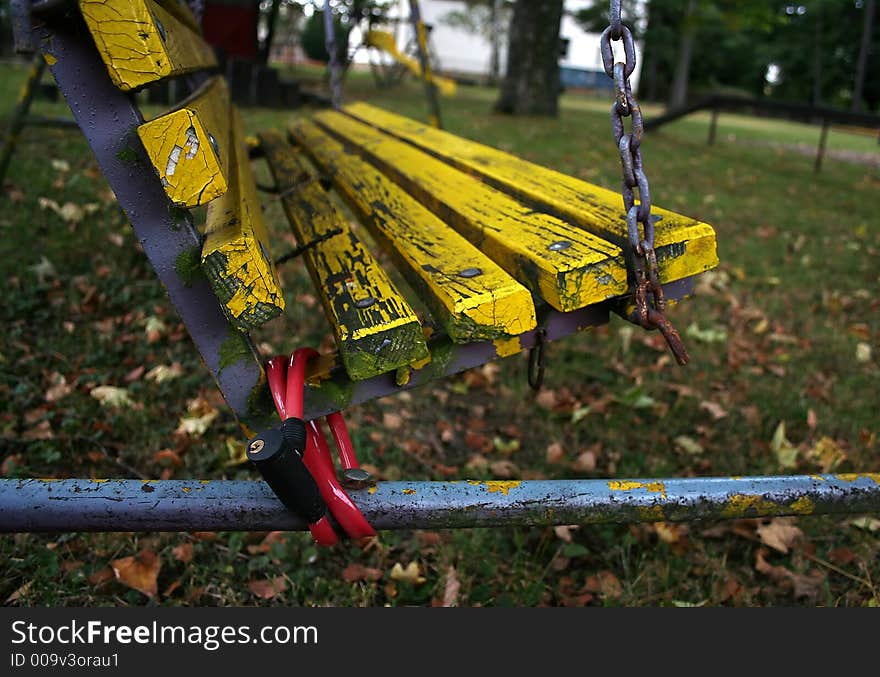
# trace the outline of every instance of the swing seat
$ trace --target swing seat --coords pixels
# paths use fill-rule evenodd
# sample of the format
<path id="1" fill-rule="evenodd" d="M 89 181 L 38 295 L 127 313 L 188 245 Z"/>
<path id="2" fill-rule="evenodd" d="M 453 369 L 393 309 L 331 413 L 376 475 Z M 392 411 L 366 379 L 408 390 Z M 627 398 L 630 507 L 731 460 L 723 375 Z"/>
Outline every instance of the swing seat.
<path id="1" fill-rule="evenodd" d="M 264 220 L 250 158 L 264 157 L 335 338 L 337 351 L 310 362 L 303 418 L 312 419 L 535 347 L 607 321 L 612 311 L 629 316 L 627 226 L 620 198 L 616 193 L 364 103 L 296 118 L 287 130 L 266 130 L 250 145 L 224 79 L 212 72 L 217 62 L 185 5 L 170 0 L 117 3 L 81 0 L 74 10 L 64 6 L 41 17 L 36 30 L 44 56 L 107 180 L 221 392 L 248 435 L 277 425 L 262 356 L 255 347 L 261 327 L 284 312 L 289 290 L 282 289 L 273 256 L 280 250 Z M 863 510 L 878 500 L 879 479 L 864 474 L 850 478 L 781 478 L 535 482 L 385 483 L 352 494 L 376 528 L 543 524 Z M 283 507 L 261 482 L 184 482 L 0 480 L 0 531 L 101 530 L 303 529 L 306 525 Z M 695 276 L 717 265 L 715 232 L 708 224 L 655 207 L 658 271 L 668 300 L 688 295 Z M 134 94 L 153 83 L 183 77 L 195 91 L 169 112 L 145 121 Z M 354 227 L 342 210 L 343 202 L 359 221 Z M 207 206 L 204 224 L 195 223 L 200 206 Z"/>

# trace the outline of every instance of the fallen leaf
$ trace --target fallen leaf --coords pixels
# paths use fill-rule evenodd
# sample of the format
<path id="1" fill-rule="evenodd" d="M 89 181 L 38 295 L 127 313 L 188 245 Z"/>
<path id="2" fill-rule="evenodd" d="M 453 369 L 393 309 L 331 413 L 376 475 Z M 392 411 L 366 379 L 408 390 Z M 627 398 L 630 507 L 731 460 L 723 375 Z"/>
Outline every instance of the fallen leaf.
<path id="1" fill-rule="evenodd" d="M 171 467 L 178 468 L 182 466 L 183 462 L 179 455 L 175 451 L 166 448 L 159 451 L 154 454 L 153 459 L 157 462 L 166 467 Z"/>
<path id="2" fill-rule="evenodd" d="M 699 408 L 709 413 L 713 420 L 717 421 L 725 418 L 728 414 L 726 410 L 722 406 L 715 402 L 706 400 L 699 403 Z"/>
<path id="3" fill-rule="evenodd" d="M 559 525 L 554 527 L 554 532 L 557 538 L 566 543 L 571 543 L 573 539 L 572 531 L 579 529 L 577 525 Z"/>
<path id="4" fill-rule="evenodd" d="M 128 408 L 134 406 L 134 402 L 125 388 L 110 386 L 97 386 L 90 391 L 90 395 L 104 406 L 112 408 Z"/>
<path id="5" fill-rule="evenodd" d="M 787 469 L 796 467 L 797 461 L 798 449 L 790 443 L 786 437 L 784 421 L 780 421 L 775 430 L 771 442 L 771 449 L 774 453 L 780 466 Z"/>
<path id="6" fill-rule="evenodd" d="M 70 166 L 68 162 L 62 159 L 54 159 L 54 157 L 51 161 L 51 167 L 55 170 L 61 172 L 70 172 Z"/>
<path id="7" fill-rule="evenodd" d="M 542 408 L 550 410 L 555 407 L 557 399 L 555 391 L 545 389 L 540 390 L 535 399 L 537 404 Z"/>
<path id="8" fill-rule="evenodd" d="M 563 462 L 565 457 L 564 451 L 561 443 L 557 442 L 553 442 L 546 448 L 546 462 L 549 464 L 558 464 Z"/>
<path id="9" fill-rule="evenodd" d="M 167 332 L 167 327 L 161 319 L 155 316 L 149 316 L 145 321 L 145 332 L 147 336 L 147 340 L 150 345 L 160 340 L 163 335 Z"/>
<path id="10" fill-rule="evenodd" d="M 872 357 L 872 349 L 871 345 L 865 342 L 859 342 L 856 347 L 856 361 L 860 363 L 867 363 L 871 361 Z"/>
<path id="11" fill-rule="evenodd" d="M 871 532 L 880 531 L 880 519 L 872 518 L 874 517 L 863 516 L 851 520 L 847 523 L 857 528 Z"/>
<path id="12" fill-rule="evenodd" d="M 712 328 L 702 329 L 695 323 L 691 323 L 686 330 L 686 335 L 700 342 L 709 343 L 722 343 L 727 341 L 727 332 L 721 328 Z"/>
<path id="13" fill-rule="evenodd" d="M 247 585 L 251 593 L 262 599 L 268 600 L 273 598 L 287 589 L 287 583 L 283 576 L 278 576 L 272 579 L 250 581 Z"/>
<path id="14" fill-rule="evenodd" d="M 58 372 L 54 372 L 50 375 L 49 379 L 52 384 L 47 390 L 44 396 L 47 402 L 54 402 L 59 400 L 68 395 L 72 392 L 72 388 L 68 383 L 65 377 Z"/>
<path id="15" fill-rule="evenodd" d="M 6 599 L 5 604 L 10 604 L 16 602 L 25 597 L 26 597 L 33 584 L 33 580 L 32 580 L 25 583 L 11 593 L 11 595 Z"/>
<path id="16" fill-rule="evenodd" d="M 179 579 L 174 581 L 163 591 L 162 596 L 166 598 L 171 596 L 176 590 L 180 588 L 182 584 Z"/>
<path id="17" fill-rule="evenodd" d="M 151 550 L 143 549 L 136 555 L 114 560 L 109 563 L 117 580 L 128 587 L 137 590 L 150 597 L 154 597 L 158 594 L 157 581 L 161 566 L 161 562 L 158 556 Z"/>
<path id="18" fill-rule="evenodd" d="M 446 573 L 446 578 L 444 588 L 444 593 L 442 607 L 457 607 L 460 589 L 460 582 L 457 577 L 456 569 L 452 566 L 449 566 Z"/>
<path id="19" fill-rule="evenodd" d="M 183 368 L 179 362 L 175 362 L 170 365 L 158 365 L 145 374 L 145 378 L 159 384 L 173 380 L 183 375 Z"/>
<path id="20" fill-rule="evenodd" d="M 248 545 L 247 548 L 248 552 L 253 555 L 260 554 L 265 554 L 270 552 L 273 545 L 277 543 L 284 543 L 286 538 L 286 533 L 282 531 L 270 531 L 258 545 Z"/>
<path id="21" fill-rule="evenodd" d="M 57 278 L 57 273 L 55 267 L 45 256 L 41 256 L 40 261 L 36 264 L 28 267 L 36 276 L 38 284 L 43 285 L 48 278 Z"/>
<path id="22" fill-rule="evenodd" d="M 786 583 L 791 581 L 792 572 L 785 567 L 776 565 L 772 565 L 766 560 L 767 550 L 761 547 L 756 554 L 755 568 L 758 572 L 768 576 L 777 583 Z"/>
<path id="23" fill-rule="evenodd" d="M 358 563 L 352 563 L 342 571 L 342 577 L 345 581 L 349 582 L 366 581 L 364 580 L 377 581 L 382 578 L 382 572 L 380 569 L 368 567 Z"/>
<path id="24" fill-rule="evenodd" d="M 383 415 L 383 426 L 388 430 L 397 430 L 401 428 L 403 424 L 403 418 L 398 414 L 390 412 L 385 412 Z"/>
<path id="25" fill-rule="evenodd" d="M 816 430 L 818 424 L 818 420 L 816 412 L 811 408 L 807 411 L 807 418 L 806 420 L 808 428 L 812 431 Z"/>
<path id="26" fill-rule="evenodd" d="M 581 473 L 586 473 L 594 471 L 596 469 L 597 463 L 596 453 L 590 449 L 580 454 L 572 465 L 572 469 Z"/>
<path id="27" fill-rule="evenodd" d="M 40 422 L 34 427 L 23 432 L 21 436 L 23 440 L 31 441 L 34 440 L 49 440 L 55 438 L 49 421 L 45 420 Z"/>
<path id="28" fill-rule="evenodd" d="M 191 562 L 194 556 L 194 545 L 191 543 L 185 542 L 187 543 L 182 543 L 172 548 L 172 554 L 175 559 L 185 564 Z"/>
<path id="29" fill-rule="evenodd" d="M 414 561 L 408 564 L 405 568 L 399 563 L 395 563 L 390 572 L 390 578 L 394 581 L 399 581 L 409 583 L 415 585 L 422 585 L 427 579 L 420 575 L 420 571 L 418 563 Z"/>
<path id="30" fill-rule="evenodd" d="M 851 549 L 844 547 L 839 547 L 828 553 L 828 559 L 837 564 L 844 566 L 849 564 L 856 559 L 857 555 Z"/>
<path id="31" fill-rule="evenodd" d="M 589 577 L 585 580 L 584 590 L 595 593 L 600 593 L 603 597 L 615 599 L 622 596 L 622 587 L 618 578 L 611 571 L 601 571 L 597 574 Z"/>
<path id="32" fill-rule="evenodd" d="M 189 415 L 180 418 L 178 427 L 175 433 L 199 437 L 204 435 L 210 425 L 219 415 L 219 411 L 204 398 L 200 396 L 192 400 L 188 404 L 188 411 Z"/>
<path id="33" fill-rule="evenodd" d="M 684 536 L 688 533 L 688 529 L 686 525 L 662 522 L 658 522 L 653 524 L 659 540 L 665 543 L 670 544 L 679 543 Z"/>
<path id="34" fill-rule="evenodd" d="M 500 460 L 490 463 L 489 468 L 491 473 L 497 477 L 503 479 L 508 479 L 516 477 L 520 475 L 520 470 L 516 464 L 508 460 Z"/>
<path id="35" fill-rule="evenodd" d="M 823 473 L 828 473 L 838 467 L 841 463 L 847 459 L 847 454 L 836 441 L 828 437 L 822 436 L 806 454 L 807 458 L 814 462 L 819 466 Z"/>
<path id="36" fill-rule="evenodd" d="M 109 566 L 106 566 L 94 572 L 88 576 L 87 580 L 90 585 L 97 587 L 115 578 L 114 570 Z"/>
<path id="37" fill-rule="evenodd" d="M 702 445 L 692 437 L 684 435 L 680 435 L 675 438 L 674 441 L 675 446 L 683 452 L 694 456 L 703 454 L 704 450 Z"/>
<path id="38" fill-rule="evenodd" d="M 776 582 L 792 589 L 795 598 L 805 597 L 813 601 L 817 599 L 824 581 L 824 576 L 819 570 L 813 570 L 806 575 L 796 573 L 782 566 L 772 565 L 766 560 L 767 550 L 762 548 L 757 551 L 755 568 L 757 571 L 766 575 Z"/>
<path id="39" fill-rule="evenodd" d="M 786 555 L 794 543 L 803 537 L 803 532 L 798 527 L 794 526 L 794 518 L 781 517 L 772 519 L 768 524 L 762 524 L 757 528 L 756 532 L 762 543 Z"/>

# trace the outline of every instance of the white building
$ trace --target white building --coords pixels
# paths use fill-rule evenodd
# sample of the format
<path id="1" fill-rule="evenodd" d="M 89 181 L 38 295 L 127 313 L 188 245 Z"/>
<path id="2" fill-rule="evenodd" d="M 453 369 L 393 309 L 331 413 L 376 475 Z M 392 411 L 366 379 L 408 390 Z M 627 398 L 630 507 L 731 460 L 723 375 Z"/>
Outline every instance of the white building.
<path id="1" fill-rule="evenodd" d="M 430 41 L 441 72 L 455 76 L 483 81 L 489 77 L 491 69 L 491 45 L 488 38 L 451 24 L 446 17 L 453 11 L 467 11 L 466 3 L 455 0 L 420 0 L 419 4 L 424 22 L 432 27 Z M 570 87 L 580 86 L 606 88 L 611 86 L 611 80 L 604 74 L 599 45 L 599 34 L 585 32 L 570 15 L 576 11 L 593 4 L 592 0 L 565 0 L 565 10 L 560 31 L 562 40 L 567 41 L 567 51 L 560 61 L 563 84 Z M 412 31 L 406 20 L 409 15 L 409 0 L 398 0 L 390 15 L 403 20 L 395 28 L 399 49 L 403 51 L 412 37 Z M 631 78 L 633 87 L 637 89 L 641 67 L 641 47 L 636 44 L 637 66 Z M 500 64 L 502 75 L 507 65 L 506 39 L 501 39 Z M 356 56 L 356 61 L 365 62 L 369 59 L 364 51 Z M 505 14 L 502 34 L 507 34 L 509 14 Z M 357 44 L 362 37 L 353 32 L 352 43 Z M 595 0 L 603 3 L 607 0 Z"/>

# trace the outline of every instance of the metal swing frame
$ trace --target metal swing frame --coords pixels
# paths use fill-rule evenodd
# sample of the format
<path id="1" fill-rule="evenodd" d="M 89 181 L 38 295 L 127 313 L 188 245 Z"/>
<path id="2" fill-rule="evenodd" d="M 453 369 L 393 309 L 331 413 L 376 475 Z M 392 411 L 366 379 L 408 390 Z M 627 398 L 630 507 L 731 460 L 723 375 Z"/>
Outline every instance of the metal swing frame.
<path id="1" fill-rule="evenodd" d="M 787 515 L 880 513 L 880 473 L 860 474 L 733 477 L 601 479 L 521 481 L 382 482 L 349 493 L 376 529 L 505 527 L 582 523 L 680 521 Z M 48 17 L 37 33 L 56 80 L 146 253 L 230 407 L 244 425 L 255 431 L 273 424 L 268 409 L 254 410 L 254 397 L 266 396 L 263 369 L 249 336 L 232 330 L 208 284 L 202 279 L 183 279 L 175 263 L 201 242 L 188 214 L 174 207 L 147 166 L 144 151 L 134 131 L 143 121 L 133 99 L 113 86 L 92 44 L 83 38 L 81 25 Z M 0 532 L 267 530 L 305 530 L 306 523 L 285 508 L 263 481 L 184 480 L 0 479 Z M 430 379 L 418 375 L 401 387 L 390 374 L 351 384 L 338 371 L 331 381 L 338 387 L 308 390 L 305 418 L 313 418 L 366 400 L 412 388 Z M 542 319 L 547 341 L 608 321 L 611 304 L 601 304 L 569 313 L 550 312 Z M 439 376 L 462 371 L 497 357 L 490 342 L 457 346 Z M 665 286 L 668 298 L 679 298 L 690 293 L 692 278 Z M 255 359 L 225 360 L 230 340 Z M 537 330 L 522 336 L 522 348 L 532 348 L 539 339 Z M 345 393 L 345 402 L 326 394 L 330 391 Z"/>

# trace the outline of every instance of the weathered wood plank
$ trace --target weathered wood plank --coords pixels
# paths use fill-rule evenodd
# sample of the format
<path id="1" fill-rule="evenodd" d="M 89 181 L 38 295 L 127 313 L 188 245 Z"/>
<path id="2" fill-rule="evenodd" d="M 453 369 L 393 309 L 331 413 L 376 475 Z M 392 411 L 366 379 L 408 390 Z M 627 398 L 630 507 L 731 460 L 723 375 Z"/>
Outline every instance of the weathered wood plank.
<path id="1" fill-rule="evenodd" d="M 124 2 L 109 0 L 79 0 L 80 9 L 110 76 L 115 85 L 123 91 L 129 91 L 165 78 L 217 65 L 213 50 L 192 28 L 152 0 L 131 0 Z"/>
<path id="2" fill-rule="evenodd" d="M 317 114 L 313 117 L 320 125 L 378 167 L 514 277 L 558 310 L 568 311 L 626 293 L 626 271 L 620 247 L 530 207 L 400 140 L 394 138 L 340 113 L 331 111 Z"/>
<path id="3" fill-rule="evenodd" d="M 209 203 L 207 210 L 206 237 L 201 256 L 203 268 L 232 322 L 243 330 L 255 329 L 282 312 L 285 304 L 277 273 L 272 259 L 270 244 L 245 144 L 244 126 L 234 105 L 231 109 L 231 137 L 228 144 L 231 167 L 229 188 L 225 194 Z"/>
<path id="4" fill-rule="evenodd" d="M 544 209 L 586 230 L 623 246 L 627 239 L 625 216 L 620 194 L 527 161 L 512 155 L 364 103 L 355 103 L 345 107 L 345 112 L 357 119 L 372 125 L 425 151 L 466 172 L 480 177 L 496 187 Z M 651 213 L 661 218 L 655 225 L 655 244 L 662 282 L 667 282 L 703 272 L 718 265 L 715 232 L 711 226 L 688 217 L 654 206 Z"/>
<path id="5" fill-rule="evenodd" d="M 169 198 L 176 203 L 185 206 L 204 205 L 227 191 L 230 166 L 229 137 L 229 95 L 225 80 L 219 76 L 208 81 L 178 108 L 139 126 L 138 133 Z"/>
<path id="6" fill-rule="evenodd" d="M 394 257 L 398 267 L 410 283 L 421 295 L 434 316 L 453 340 L 460 343 L 517 335 L 534 328 L 536 323 L 535 309 L 530 292 L 471 244 L 374 167 L 344 148 L 340 143 L 309 121 L 302 121 L 290 127 L 293 136 L 336 187 L 376 238 Z"/>
<path id="7" fill-rule="evenodd" d="M 429 356 L 419 318 L 382 268 L 350 229 L 347 221 L 331 201 L 316 179 L 306 172 L 296 156 L 296 152 L 276 130 L 259 134 L 260 143 L 282 197 L 282 203 L 299 243 L 315 243 L 303 255 L 328 319 L 332 325 L 343 364 L 352 380 L 361 380 L 424 360 Z M 327 237 L 328 233 L 338 229 L 341 233 Z"/>

